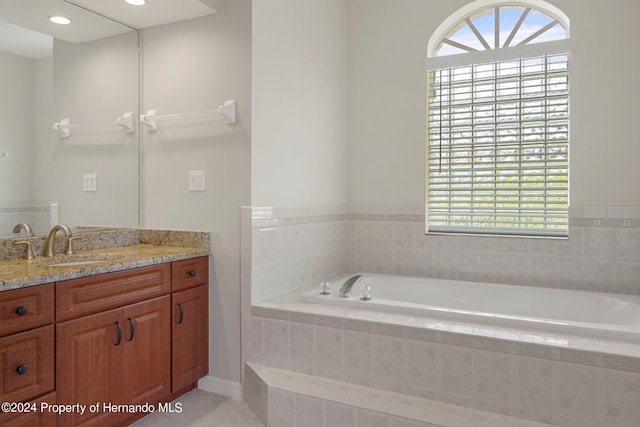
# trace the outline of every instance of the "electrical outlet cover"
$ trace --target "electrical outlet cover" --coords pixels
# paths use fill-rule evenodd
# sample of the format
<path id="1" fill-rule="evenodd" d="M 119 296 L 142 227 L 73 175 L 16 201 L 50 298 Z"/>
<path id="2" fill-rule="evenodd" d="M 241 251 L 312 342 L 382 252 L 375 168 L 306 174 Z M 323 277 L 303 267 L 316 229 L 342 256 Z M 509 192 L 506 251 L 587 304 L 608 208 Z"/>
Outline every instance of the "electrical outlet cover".
<path id="1" fill-rule="evenodd" d="M 93 192 L 97 191 L 97 178 L 95 173 L 85 173 L 83 176 L 83 191 L 88 192 Z"/>
<path id="2" fill-rule="evenodd" d="M 206 181 L 205 177 L 205 173 L 204 169 L 199 171 L 189 171 L 189 191 L 205 191 L 205 183 Z"/>

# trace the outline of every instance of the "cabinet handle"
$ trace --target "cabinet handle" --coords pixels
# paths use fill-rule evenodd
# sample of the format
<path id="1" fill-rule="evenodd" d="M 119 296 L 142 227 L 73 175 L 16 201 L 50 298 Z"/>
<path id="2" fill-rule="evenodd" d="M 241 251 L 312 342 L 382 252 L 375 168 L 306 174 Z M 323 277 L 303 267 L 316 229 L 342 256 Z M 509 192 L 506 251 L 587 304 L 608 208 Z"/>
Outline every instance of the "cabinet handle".
<path id="1" fill-rule="evenodd" d="M 20 306 L 16 309 L 16 313 L 20 316 L 24 316 L 23 315 L 27 314 L 28 310 L 26 306 Z"/>
<path id="2" fill-rule="evenodd" d="M 24 364 L 17 367 L 16 371 L 19 375 L 23 375 L 28 371 L 27 366 L 28 365 Z"/>
<path id="3" fill-rule="evenodd" d="M 117 338 L 115 344 L 117 346 L 119 346 L 121 342 L 122 338 L 122 328 L 120 322 L 116 321 L 115 324 L 117 328 Z"/>
<path id="4" fill-rule="evenodd" d="M 188 274 L 190 275 L 188 276 L 195 277 L 196 275 L 196 271 L 194 270 L 190 270 Z"/>
<path id="5" fill-rule="evenodd" d="M 179 316 L 177 320 L 177 324 L 181 324 L 183 321 L 183 317 L 184 313 L 182 304 L 180 303 L 177 304 L 179 312 Z"/>
<path id="6" fill-rule="evenodd" d="M 127 319 L 129 322 L 130 329 L 130 333 L 128 339 L 128 341 L 132 341 L 134 337 L 135 333 L 135 323 L 134 321 L 131 317 Z"/>

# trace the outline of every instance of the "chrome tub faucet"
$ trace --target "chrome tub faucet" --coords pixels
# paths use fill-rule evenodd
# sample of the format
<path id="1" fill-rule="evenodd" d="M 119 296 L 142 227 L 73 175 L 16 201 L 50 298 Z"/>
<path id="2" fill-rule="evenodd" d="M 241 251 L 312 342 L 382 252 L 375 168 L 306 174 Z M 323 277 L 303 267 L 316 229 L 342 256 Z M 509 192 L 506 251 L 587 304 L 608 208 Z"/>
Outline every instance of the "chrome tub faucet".
<path id="1" fill-rule="evenodd" d="M 362 276 L 363 275 L 358 274 L 353 276 L 346 280 L 340 288 L 339 291 L 339 295 L 346 298 L 350 295 L 352 288 L 355 284 Z"/>

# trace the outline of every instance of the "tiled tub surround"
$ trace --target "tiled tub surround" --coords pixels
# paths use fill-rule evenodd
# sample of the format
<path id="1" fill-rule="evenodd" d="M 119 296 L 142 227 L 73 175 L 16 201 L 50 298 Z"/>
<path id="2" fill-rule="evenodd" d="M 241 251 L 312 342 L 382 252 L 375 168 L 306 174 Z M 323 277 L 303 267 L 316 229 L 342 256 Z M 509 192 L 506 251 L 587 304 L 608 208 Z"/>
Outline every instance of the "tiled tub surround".
<path id="1" fill-rule="evenodd" d="M 352 255 L 349 242 L 351 225 L 344 213 L 295 218 L 269 219 L 270 220 L 254 219 L 251 240 L 252 244 L 251 301 L 256 302 L 279 295 L 322 280 L 342 274 L 350 270 Z"/>
<path id="2" fill-rule="evenodd" d="M 351 383 L 246 363 L 245 370 L 246 401 L 266 426 L 283 427 L 370 427 L 375 426 L 392 427 L 550 427 L 550 425 L 486 411 L 472 409 L 467 407 L 399 393 L 381 390 Z"/>
<path id="3" fill-rule="evenodd" d="M 531 331 L 472 325 L 455 322 L 305 303 L 290 300 L 254 305 L 251 312 L 251 339 L 248 362 L 258 365 L 287 370 L 466 407 L 471 418 L 473 409 L 567 427 L 634 427 L 640 424 L 640 347 L 617 344 L 623 353 L 637 356 L 623 356 L 602 351 L 616 351 L 616 343 Z"/>
<path id="4" fill-rule="evenodd" d="M 350 241 L 354 243 L 350 250 L 354 255 L 351 271 L 360 271 L 496 283 L 502 283 L 622 293 L 640 294 L 640 221 L 628 221 L 574 220 L 570 222 L 569 239 L 560 239 L 443 235 L 424 235 L 424 217 L 389 215 L 350 215 L 352 228 Z"/>
<path id="5" fill-rule="evenodd" d="M 636 217 L 608 219 L 604 208 L 600 219 L 586 214 L 570 219 L 570 239 L 550 239 L 424 235 L 424 217 L 410 214 L 353 214 L 346 206 L 324 212 L 290 209 L 256 210 L 244 212 L 242 249 L 243 323 L 243 359 L 250 362 L 340 380 L 544 422 L 554 422 L 562 426 L 640 426 L 640 350 L 635 346 L 594 340 L 495 328 L 491 331 L 472 325 L 457 325 L 450 322 L 368 312 L 353 314 L 336 307 L 279 305 L 274 296 L 327 280 L 340 273 L 367 272 L 623 293 L 640 294 L 640 221 Z M 308 230 L 315 227 L 322 236 L 310 250 Z M 342 255 L 336 265 L 329 248 L 337 249 Z M 269 298 L 268 304 L 256 304 Z"/>
<path id="6" fill-rule="evenodd" d="M 360 271 L 461 280 L 586 290 L 619 293 L 640 294 L 640 218 L 573 218 L 570 222 L 569 239 L 560 239 L 424 234 L 424 216 L 397 214 L 348 214 L 349 207 L 338 207 L 330 209 L 307 210 L 253 208 L 253 220 L 243 221 L 243 228 L 252 227 L 249 243 L 250 257 L 244 255 L 243 260 L 251 265 L 251 301 L 256 302 L 345 273 Z"/>
<path id="7" fill-rule="evenodd" d="M 0 238 L 5 237 L 13 237 L 12 231 L 14 226 L 19 223 L 28 223 L 36 233 L 47 233 L 50 227 L 51 217 L 51 208 L 48 202 L 6 202 L 0 202 Z"/>

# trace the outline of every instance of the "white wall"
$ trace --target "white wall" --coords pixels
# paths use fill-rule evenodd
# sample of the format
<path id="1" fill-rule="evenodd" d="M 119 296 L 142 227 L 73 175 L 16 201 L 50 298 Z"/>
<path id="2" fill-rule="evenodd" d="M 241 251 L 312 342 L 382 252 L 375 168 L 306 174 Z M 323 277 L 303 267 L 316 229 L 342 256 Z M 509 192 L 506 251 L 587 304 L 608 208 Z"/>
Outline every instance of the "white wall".
<path id="1" fill-rule="evenodd" d="M 138 153 L 139 149 L 137 134 L 127 134 L 116 126 L 116 118 L 127 112 L 138 113 L 138 38 L 136 31 L 87 43 L 72 44 L 54 38 L 53 74 L 53 113 L 55 122 L 68 117 L 72 123 L 83 124 L 110 125 L 96 129 L 71 129 L 71 136 L 67 138 L 58 137 L 52 141 L 43 141 L 46 150 L 54 143 L 51 167 L 51 193 L 49 198 L 60 203 L 61 211 L 60 220 L 71 226 L 81 225 L 112 226 L 137 226 L 139 217 L 138 200 Z M 83 177 L 84 173 L 95 173 L 97 177 L 97 192 L 83 192 Z"/>
<path id="2" fill-rule="evenodd" d="M 365 212 L 373 205 L 383 206 L 382 210 L 393 211 L 399 205 L 420 207 L 424 201 L 425 75 L 423 64 L 428 39 L 439 24 L 452 13 L 469 2 L 464 0 L 439 1 L 433 0 L 348 0 L 348 71 L 348 143 L 349 147 L 348 198 L 350 203 L 366 207 L 360 211 Z M 640 66 L 640 52 L 634 44 L 640 37 L 640 29 L 635 18 L 640 12 L 640 1 L 624 0 L 614 2 L 554 0 L 550 2 L 564 11 L 571 19 L 571 35 L 576 44 L 571 56 L 571 151 L 570 155 L 571 205 L 575 206 L 640 206 L 640 169 L 637 164 L 640 157 L 640 128 L 637 124 L 640 108 L 637 98 L 640 88 L 637 71 Z"/>
<path id="3" fill-rule="evenodd" d="M 0 52 L 0 148 L 8 151 L 9 157 L 5 160 L 0 160 L 0 201 L 31 200 L 31 160 L 33 152 L 34 74 L 34 60 L 5 52 Z"/>
<path id="4" fill-rule="evenodd" d="M 571 60 L 571 143 L 571 175 L 571 204 L 575 206 L 631 206 L 640 207 L 640 169 L 637 164 L 640 157 L 640 127 L 637 122 L 640 112 L 638 70 L 640 66 L 640 51 L 634 42 L 640 38 L 640 27 L 634 17 L 640 14 L 640 2 L 633 0 L 620 0 L 615 2 L 558 0 L 551 2 L 564 10 L 571 20 L 571 31 L 576 43 Z"/>
<path id="5" fill-rule="evenodd" d="M 156 108 L 160 115 L 213 109 L 228 99 L 237 101 L 237 124 L 225 125 L 219 117 L 201 126 L 190 126 L 188 121 L 163 122 L 155 134 L 142 130 L 142 227 L 201 230 L 212 232 L 213 254 L 210 275 L 210 375 L 233 382 L 240 382 L 239 207 L 250 203 L 251 49 L 251 0 L 228 0 L 223 3 L 219 13 L 197 19 L 145 29 L 143 33 L 143 111 Z M 204 170 L 206 174 L 206 192 L 188 192 L 188 174 L 189 170 Z"/>
<path id="6" fill-rule="evenodd" d="M 346 203 L 346 0 L 271 0 L 253 2 L 252 97 L 253 106 L 252 143 L 252 205 L 257 206 L 320 206 Z"/>
<path id="7" fill-rule="evenodd" d="M 46 201 L 50 199 L 52 181 L 51 177 L 53 153 L 57 136 L 51 127 L 55 120 L 52 110 L 53 100 L 53 57 L 46 57 L 34 61 L 34 100 L 34 117 L 35 123 L 34 128 L 35 148 L 32 158 L 32 199 Z"/>

